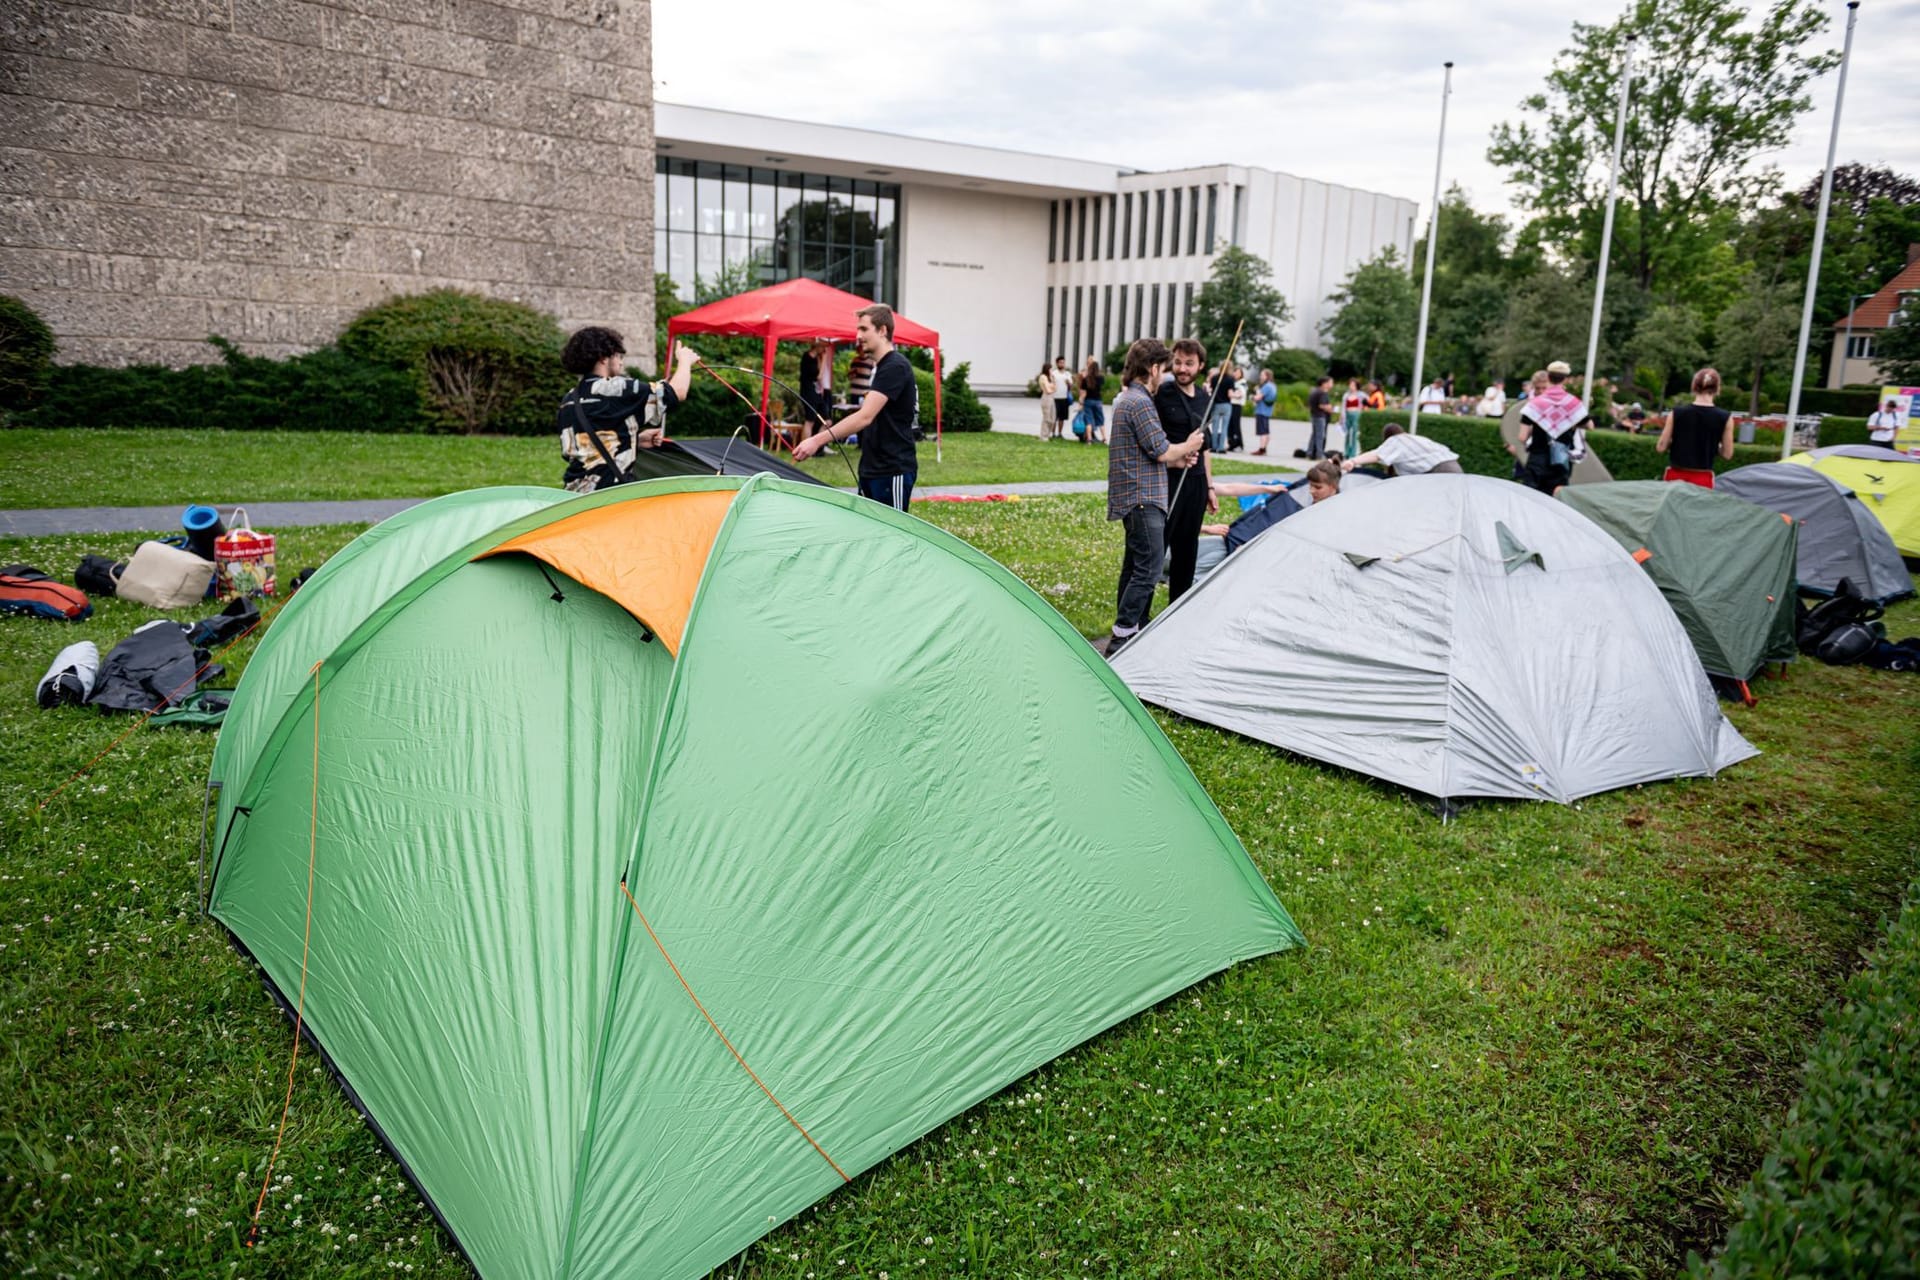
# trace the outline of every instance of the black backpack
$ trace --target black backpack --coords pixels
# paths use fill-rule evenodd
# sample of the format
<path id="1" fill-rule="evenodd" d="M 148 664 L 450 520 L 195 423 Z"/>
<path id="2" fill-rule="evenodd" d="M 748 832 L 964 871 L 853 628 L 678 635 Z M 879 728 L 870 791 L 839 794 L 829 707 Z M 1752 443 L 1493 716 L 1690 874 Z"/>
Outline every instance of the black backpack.
<path id="1" fill-rule="evenodd" d="M 1884 607 L 1865 598 L 1848 579 L 1841 579 L 1832 597 L 1808 608 L 1803 604 L 1798 608 L 1797 641 L 1800 651 L 1819 657 L 1824 661 L 1846 663 L 1859 661 L 1880 637 L 1873 626 L 1885 612 Z M 1848 638 L 1837 635 L 1842 630 L 1856 625 L 1869 636 L 1863 647 L 1855 631 Z M 1830 658 L 1822 650 L 1829 640 L 1842 641 L 1829 648 L 1836 656 Z M 1849 658 L 1838 655 L 1860 649 Z"/>

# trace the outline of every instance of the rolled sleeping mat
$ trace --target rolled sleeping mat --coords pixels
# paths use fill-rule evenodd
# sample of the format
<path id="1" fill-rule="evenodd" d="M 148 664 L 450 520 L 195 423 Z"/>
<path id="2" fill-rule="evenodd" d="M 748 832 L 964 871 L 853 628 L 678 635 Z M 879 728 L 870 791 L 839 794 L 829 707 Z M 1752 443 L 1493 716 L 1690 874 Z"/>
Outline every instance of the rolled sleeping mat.
<path id="1" fill-rule="evenodd" d="M 208 506 L 196 504 L 187 507 L 181 516 L 181 524 L 187 536 L 189 550 L 195 555 L 210 562 L 215 559 L 214 543 L 217 538 L 227 531 L 217 509 Z"/>
<path id="2" fill-rule="evenodd" d="M 38 685 L 36 691 L 36 701 L 41 708 L 48 709 L 61 705 L 82 705 L 90 698 L 97 680 L 101 660 L 97 646 L 91 641 L 79 641 L 62 649 Z"/>

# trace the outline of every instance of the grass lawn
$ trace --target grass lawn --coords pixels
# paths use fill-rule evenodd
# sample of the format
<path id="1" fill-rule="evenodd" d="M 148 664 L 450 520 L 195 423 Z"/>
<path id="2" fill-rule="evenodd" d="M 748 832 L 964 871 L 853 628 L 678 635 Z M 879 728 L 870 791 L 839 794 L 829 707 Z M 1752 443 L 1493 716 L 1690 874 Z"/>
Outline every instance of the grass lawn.
<path id="1" fill-rule="evenodd" d="M 558 485 L 562 468 L 556 439 L 288 432 L 0 430 L 0 509 L 424 497 L 490 485 Z M 938 464 L 931 443 L 920 446 L 919 486 L 1106 479 L 1107 458 L 1104 447 L 1054 443 L 1012 433 L 964 433 L 947 436 Z M 809 461 L 802 467 L 824 482 L 845 488 L 854 483 L 847 461 L 857 462 L 857 450 Z M 1270 472 L 1256 463 L 1229 459 L 1215 469 L 1221 473 Z"/>
<path id="2" fill-rule="evenodd" d="M 1115 1028 L 943 1126 L 770 1235 L 717 1274 L 766 1280 L 814 1277 L 1633 1276 L 1675 1273 L 1689 1249 L 1708 1252 L 1793 1099 L 1820 1018 L 1920 865 L 1916 679 L 1804 662 L 1731 716 L 1765 754 L 1723 775 L 1596 796 L 1578 806 L 1480 804 L 1444 826 L 1403 793 L 1212 729 L 1159 717 L 1313 945 L 1238 966 Z M 254 1251 L 241 1247 L 286 1085 L 289 1026 L 218 928 L 196 915 L 194 859 L 210 736 L 143 729 L 41 812 L 40 801 L 129 722 L 31 706 L 30 688 L 61 644 L 86 636 L 110 645 L 150 613 L 108 600 L 84 625 L 0 619 L 0 735 L 0 849 L 0 1273 L 92 1276 L 467 1276 L 412 1188 L 311 1057 L 303 1055 L 266 1235 Z M 1089 636 L 1106 630 L 1121 547 L 1096 494 L 987 506 L 930 504 L 920 512 L 1007 562 Z M 126 554 L 135 536 L 0 540 L 0 557 L 67 572 L 83 550 Z M 337 550 L 355 529 L 283 529 L 282 575 Z M 1906 602 L 1888 620 L 1894 635 L 1920 632 L 1920 606 Z M 1056 762 L 1098 787 L 1099 760 Z M 237 672 L 251 641 L 225 656 Z"/>

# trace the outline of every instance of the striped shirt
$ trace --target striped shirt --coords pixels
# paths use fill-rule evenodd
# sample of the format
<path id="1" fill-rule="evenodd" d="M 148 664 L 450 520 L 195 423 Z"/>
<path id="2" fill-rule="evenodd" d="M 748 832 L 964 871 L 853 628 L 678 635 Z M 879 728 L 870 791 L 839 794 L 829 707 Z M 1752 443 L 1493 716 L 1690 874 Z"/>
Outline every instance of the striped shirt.
<path id="1" fill-rule="evenodd" d="M 1109 441 L 1108 520 L 1120 520 L 1139 505 L 1151 505 L 1166 511 L 1168 504 L 1168 469 L 1161 460 L 1170 447 L 1151 398 L 1138 381 L 1127 384 L 1114 401 Z"/>

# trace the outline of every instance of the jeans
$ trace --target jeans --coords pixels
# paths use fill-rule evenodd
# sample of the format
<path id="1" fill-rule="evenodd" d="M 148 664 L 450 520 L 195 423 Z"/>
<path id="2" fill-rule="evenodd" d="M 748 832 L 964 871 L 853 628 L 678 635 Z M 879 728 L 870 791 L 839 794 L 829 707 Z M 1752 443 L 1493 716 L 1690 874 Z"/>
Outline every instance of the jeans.
<path id="1" fill-rule="evenodd" d="M 1083 411 L 1085 415 L 1090 437 L 1095 429 L 1104 428 L 1103 403 L 1096 398 L 1089 396 L 1083 401 Z"/>
<path id="2" fill-rule="evenodd" d="M 1141 503 L 1123 516 L 1125 539 L 1123 560 L 1118 583 L 1116 620 L 1112 632 L 1116 638 L 1125 638 L 1139 631 L 1149 621 L 1153 594 L 1159 580 L 1164 555 L 1167 512 L 1156 506 Z"/>
<path id="3" fill-rule="evenodd" d="M 1345 445 L 1344 456 L 1350 458 L 1356 456 L 1360 451 L 1360 421 L 1358 412 L 1346 412 L 1344 416 Z"/>
<path id="4" fill-rule="evenodd" d="M 917 472 L 901 474 L 861 477 L 858 486 L 861 495 L 903 512 L 907 511 Z"/>
<path id="5" fill-rule="evenodd" d="M 1324 457 L 1326 436 L 1329 423 L 1328 417 L 1314 414 L 1311 419 L 1310 436 L 1307 451 L 1309 459 L 1319 459 Z"/>
<path id="6" fill-rule="evenodd" d="M 1210 444 L 1214 452 L 1226 451 L 1228 438 L 1228 427 L 1234 407 L 1223 403 L 1213 405 L 1209 430 Z"/>

